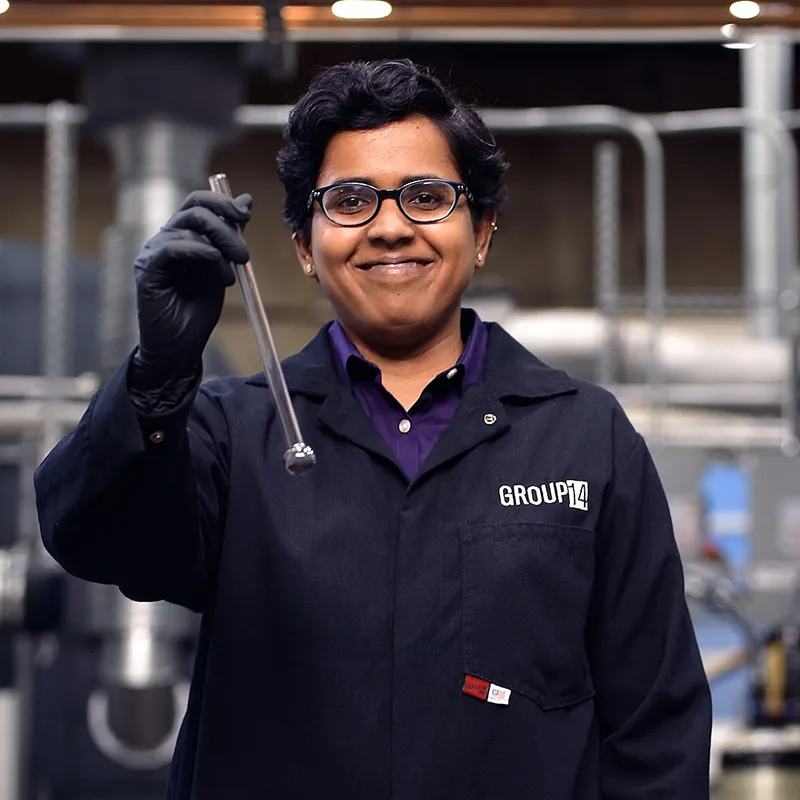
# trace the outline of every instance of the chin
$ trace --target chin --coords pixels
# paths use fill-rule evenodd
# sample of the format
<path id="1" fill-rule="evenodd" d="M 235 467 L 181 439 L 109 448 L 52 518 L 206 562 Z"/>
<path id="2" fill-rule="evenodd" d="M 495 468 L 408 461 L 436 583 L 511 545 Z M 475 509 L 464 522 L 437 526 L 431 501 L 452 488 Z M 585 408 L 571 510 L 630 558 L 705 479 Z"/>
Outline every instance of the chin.
<path id="1" fill-rule="evenodd" d="M 410 344 L 429 335 L 439 327 L 437 320 L 440 316 L 432 312 L 426 312 L 415 309 L 404 313 L 388 314 L 376 320 L 371 321 L 369 326 L 374 338 L 383 340 L 387 343 L 402 344 Z"/>

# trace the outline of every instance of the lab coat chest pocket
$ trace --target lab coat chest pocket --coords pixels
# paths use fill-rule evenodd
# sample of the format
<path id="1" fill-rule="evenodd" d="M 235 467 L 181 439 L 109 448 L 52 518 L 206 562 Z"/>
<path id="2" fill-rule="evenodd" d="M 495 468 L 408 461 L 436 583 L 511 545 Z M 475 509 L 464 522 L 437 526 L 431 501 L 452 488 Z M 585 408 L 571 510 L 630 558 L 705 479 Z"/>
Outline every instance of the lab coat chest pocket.
<path id="1" fill-rule="evenodd" d="M 564 707 L 589 699 L 594 693 L 584 642 L 584 631 L 591 597 L 594 574 L 594 532 L 585 528 L 525 522 L 488 525 L 463 526 L 460 530 L 463 604 L 463 651 L 465 672 L 526 695 L 545 710 Z"/>

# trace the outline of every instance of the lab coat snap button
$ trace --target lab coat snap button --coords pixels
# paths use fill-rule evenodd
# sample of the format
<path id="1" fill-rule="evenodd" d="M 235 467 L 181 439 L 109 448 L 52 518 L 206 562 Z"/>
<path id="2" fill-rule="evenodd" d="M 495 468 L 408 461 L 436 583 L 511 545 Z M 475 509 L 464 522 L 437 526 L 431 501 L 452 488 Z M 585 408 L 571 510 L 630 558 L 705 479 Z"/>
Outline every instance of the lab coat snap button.
<path id="1" fill-rule="evenodd" d="M 163 442 L 165 438 L 163 432 L 157 431 L 149 435 L 149 441 L 155 444 L 159 444 Z"/>
<path id="2" fill-rule="evenodd" d="M 488 425 L 492 425 L 496 423 L 497 422 L 497 418 L 495 415 L 491 414 L 486 414 L 484 417 L 484 422 Z"/>

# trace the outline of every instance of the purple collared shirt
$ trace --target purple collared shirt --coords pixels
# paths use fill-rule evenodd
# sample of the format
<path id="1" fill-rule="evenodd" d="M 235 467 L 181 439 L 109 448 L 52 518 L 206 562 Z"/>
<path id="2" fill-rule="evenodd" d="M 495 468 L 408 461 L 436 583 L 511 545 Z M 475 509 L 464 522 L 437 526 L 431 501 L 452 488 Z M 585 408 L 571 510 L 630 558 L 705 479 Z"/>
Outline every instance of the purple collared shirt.
<path id="1" fill-rule="evenodd" d="M 453 367 L 441 373 L 430 382 L 412 408 L 406 411 L 394 397 L 383 387 L 380 369 L 361 355 L 338 321 L 330 327 L 329 334 L 336 356 L 336 367 L 342 382 L 351 389 L 360 406 L 387 443 L 410 481 L 417 475 L 422 464 L 453 417 L 466 389 L 480 380 L 483 374 L 488 336 L 485 325 L 474 311 L 465 308 L 462 312 L 462 334 L 465 344 L 461 357 Z"/>

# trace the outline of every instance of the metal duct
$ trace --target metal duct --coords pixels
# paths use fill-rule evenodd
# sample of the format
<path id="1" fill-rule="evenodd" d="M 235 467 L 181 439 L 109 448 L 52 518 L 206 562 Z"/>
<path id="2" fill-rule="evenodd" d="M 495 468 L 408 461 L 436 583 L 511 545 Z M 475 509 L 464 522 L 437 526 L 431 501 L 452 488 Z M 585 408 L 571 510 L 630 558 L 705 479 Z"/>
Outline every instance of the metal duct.
<path id="1" fill-rule="evenodd" d="M 89 627 L 103 642 L 100 666 L 101 687 L 92 695 L 87 712 L 89 730 L 99 749 L 125 767 L 132 769 L 156 769 L 165 765 L 171 757 L 185 704 L 181 649 L 194 630 L 192 617 L 184 609 L 165 603 L 133 603 L 116 591 L 95 591 L 93 586 L 89 599 Z"/>
<path id="2" fill-rule="evenodd" d="M 133 603 L 114 587 L 94 585 L 88 587 L 91 633 L 102 636 L 101 687 L 90 699 L 87 722 L 97 747 L 108 756 L 129 769 L 157 769 L 169 762 L 185 704 L 180 688 L 182 683 L 181 646 L 194 635 L 194 616 L 186 610 L 166 603 Z M 101 372 L 106 375 L 120 366 L 139 339 L 132 265 L 142 245 L 172 216 L 188 193 L 204 185 L 207 158 L 216 136 L 206 128 L 162 117 L 155 117 L 115 125 L 106 133 L 114 159 L 117 196 L 116 223 L 108 233 L 101 317 Z"/>
<path id="3" fill-rule="evenodd" d="M 781 332 L 780 308 L 776 299 L 790 282 L 797 265 L 783 249 L 781 222 L 781 206 L 785 199 L 781 195 L 780 184 L 786 164 L 782 164 L 769 137 L 761 131 L 747 130 L 743 136 L 743 192 L 742 199 L 744 211 L 745 282 L 752 330 L 757 336 L 770 337 Z M 781 30 L 767 29 L 750 33 L 753 46 L 741 51 L 742 105 L 756 117 L 766 118 L 790 110 L 792 105 L 794 62 L 794 41 Z"/>
<path id="4" fill-rule="evenodd" d="M 204 128 L 164 118 L 153 118 L 130 123 L 119 124 L 111 128 L 107 135 L 114 159 L 117 202 L 116 222 L 106 235 L 106 265 L 101 316 L 101 366 L 105 374 L 113 372 L 138 341 L 138 334 L 132 265 L 144 242 L 158 231 L 175 212 L 185 197 L 204 183 L 205 165 L 215 136 Z"/>
<path id="5" fill-rule="evenodd" d="M 780 385 L 787 380 L 788 344 L 784 340 L 754 338 L 738 326 L 725 327 L 724 323 L 705 323 L 694 329 L 686 323 L 668 323 L 653 343 L 654 332 L 645 320 L 618 319 L 614 331 L 619 349 L 620 369 L 626 382 L 641 383 L 647 380 L 652 345 L 661 362 L 663 380 L 668 383 L 739 384 L 765 383 Z M 514 310 L 496 320 L 520 343 L 544 361 L 591 380 L 595 379 L 597 364 L 607 344 L 607 323 L 602 314 L 594 310 L 560 309 L 537 311 Z"/>

